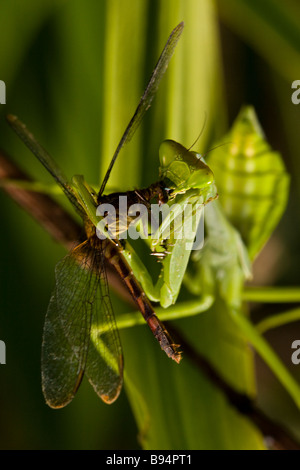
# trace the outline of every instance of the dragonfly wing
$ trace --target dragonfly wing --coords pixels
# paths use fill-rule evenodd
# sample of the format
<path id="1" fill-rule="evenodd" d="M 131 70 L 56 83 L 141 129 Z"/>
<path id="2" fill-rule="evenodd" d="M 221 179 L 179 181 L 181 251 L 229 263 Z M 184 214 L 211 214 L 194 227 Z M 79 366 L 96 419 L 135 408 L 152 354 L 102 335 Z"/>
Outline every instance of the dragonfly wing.
<path id="1" fill-rule="evenodd" d="M 103 256 L 101 250 L 92 248 L 89 242 L 85 242 L 70 253 L 56 266 L 56 291 L 50 303 L 45 322 L 42 356 L 42 368 L 43 388 L 46 400 L 50 406 L 58 407 L 64 406 L 71 401 L 77 390 L 84 372 L 98 395 L 107 403 L 113 402 L 118 396 L 121 389 L 123 364 L 121 346 L 110 301 Z"/>
<path id="2" fill-rule="evenodd" d="M 72 204 L 78 212 L 82 215 L 84 214 L 83 210 L 81 206 L 77 200 L 76 196 L 66 177 L 62 171 L 50 155 L 38 142 L 34 136 L 27 128 L 17 117 L 12 115 L 8 115 L 7 120 L 10 125 L 19 137 L 24 143 L 38 159 L 52 176 L 61 188 Z"/>
<path id="3" fill-rule="evenodd" d="M 45 320 L 42 349 L 42 387 L 44 396 L 47 404 L 53 408 L 59 408 L 68 404 L 73 398 L 81 382 L 83 375 L 83 370 L 79 368 L 79 363 L 64 333 L 58 311 L 56 289 L 51 298 Z"/>
<path id="4" fill-rule="evenodd" d="M 97 239 L 97 243 L 101 248 L 95 250 L 91 250 L 89 260 L 93 269 L 90 273 L 91 280 L 89 290 L 89 298 L 92 299 L 91 310 L 91 314 L 92 320 L 90 334 L 91 339 L 88 352 L 85 370 L 86 376 L 96 392 L 105 403 L 112 403 L 117 399 L 121 390 L 123 381 L 123 361 L 122 350 L 118 331 L 114 316 L 110 298 L 105 266 L 105 259 L 102 252 L 102 241 Z"/>
<path id="5" fill-rule="evenodd" d="M 103 193 L 111 171 L 121 149 L 126 143 L 130 141 L 139 126 L 144 115 L 149 108 L 163 76 L 166 71 L 171 58 L 184 27 L 184 23 L 180 22 L 174 29 L 170 35 L 164 48 L 154 69 L 134 114 L 129 123 L 115 151 L 106 174 L 103 181 L 99 193 L 99 197 Z"/>

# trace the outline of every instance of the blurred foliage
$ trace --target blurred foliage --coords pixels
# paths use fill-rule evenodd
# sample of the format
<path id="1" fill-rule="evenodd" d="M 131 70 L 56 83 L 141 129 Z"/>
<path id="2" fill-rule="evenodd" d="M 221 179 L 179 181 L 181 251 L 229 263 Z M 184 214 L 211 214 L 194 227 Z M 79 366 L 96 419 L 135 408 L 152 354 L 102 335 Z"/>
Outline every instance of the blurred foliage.
<path id="1" fill-rule="evenodd" d="M 47 182 L 52 180 L 8 128 L 3 116 L 8 112 L 16 114 L 25 122 L 70 177 L 81 172 L 91 184 L 99 185 L 119 139 L 133 112 L 164 43 L 174 26 L 185 20 L 185 30 L 150 111 L 130 144 L 124 149 L 112 173 L 108 188 L 122 190 L 147 185 L 157 179 L 159 143 L 166 138 L 172 138 L 189 147 L 200 133 L 206 113 L 208 117 L 204 131 L 197 143 L 197 150 L 205 153 L 225 132 L 244 104 L 251 103 L 254 107 L 271 146 L 282 154 L 291 177 L 291 195 L 287 211 L 275 234 L 256 261 L 254 281 L 278 285 L 299 285 L 299 203 L 300 191 L 297 125 L 300 109 L 291 102 L 291 82 L 300 78 L 299 62 L 299 4 L 295 1 L 211 0 L 107 0 L 13 1 L 0 0 L 1 23 L 0 77 L 7 85 L 7 104 L 0 107 L 1 147 L 11 154 L 19 165 L 39 180 Z M 263 448 L 262 438 L 252 424 L 227 405 L 224 395 L 185 359 L 179 367 L 163 355 L 145 326 L 120 331 L 129 381 L 126 391 L 113 406 L 104 405 L 84 381 L 74 401 L 63 410 L 53 411 L 44 404 L 40 383 L 40 348 L 44 316 L 54 281 L 54 266 L 64 253 L 37 224 L 12 203 L 7 196 L 1 194 L 3 229 L 1 233 L 1 272 L 0 339 L 5 341 L 7 349 L 7 365 L 0 368 L 1 448 L 120 449 L 138 448 L 141 444 L 149 448 L 182 449 L 215 448 L 219 449 Z M 242 390 L 255 394 L 254 359 L 243 338 L 232 341 L 232 331 L 217 307 L 203 315 L 177 321 L 178 328 L 205 354 Z M 258 400 L 264 408 L 299 434 L 299 414 L 284 390 L 258 363 Z M 291 344 L 295 337 L 295 329 L 285 326 L 276 347 L 293 374 L 299 377 L 299 367 L 290 364 Z M 129 308 L 113 295 L 114 310 L 120 315 Z M 268 307 L 253 310 L 253 319 L 261 319 L 272 310 Z M 141 394 L 140 409 L 134 399 L 136 393 Z"/>

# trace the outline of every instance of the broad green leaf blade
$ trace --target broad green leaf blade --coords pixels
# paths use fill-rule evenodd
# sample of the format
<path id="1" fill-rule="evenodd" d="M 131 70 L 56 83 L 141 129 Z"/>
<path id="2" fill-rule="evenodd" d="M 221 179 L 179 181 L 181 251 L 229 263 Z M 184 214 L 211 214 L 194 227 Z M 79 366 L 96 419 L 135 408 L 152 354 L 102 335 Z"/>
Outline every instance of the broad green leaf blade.
<path id="1" fill-rule="evenodd" d="M 245 107 L 241 111 L 233 125 L 231 131 L 221 140 L 227 144 L 220 147 L 209 155 L 208 162 L 214 173 L 219 195 L 219 199 L 224 209 L 226 216 L 240 233 L 246 245 L 251 259 L 257 255 L 267 241 L 277 225 L 286 207 L 289 187 L 289 178 L 280 154 L 273 151 L 266 141 L 252 107 Z"/>

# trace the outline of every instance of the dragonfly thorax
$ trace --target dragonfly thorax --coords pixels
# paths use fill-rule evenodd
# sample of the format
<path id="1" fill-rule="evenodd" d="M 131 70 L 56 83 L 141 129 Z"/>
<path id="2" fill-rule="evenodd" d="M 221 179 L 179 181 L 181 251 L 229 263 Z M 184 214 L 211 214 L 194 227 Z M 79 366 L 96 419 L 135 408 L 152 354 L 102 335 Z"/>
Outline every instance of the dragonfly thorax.
<path id="1" fill-rule="evenodd" d="M 168 202 L 169 198 L 169 191 L 164 188 L 164 183 L 159 181 L 151 185 L 147 188 L 134 190 L 125 192 L 118 192 L 107 195 L 101 196 L 98 199 L 98 213 L 101 213 L 101 216 L 105 218 L 106 226 L 111 238 L 116 239 L 128 230 L 129 225 L 137 220 L 138 217 L 145 213 L 150 214 L 151 204 L 156 204 L 161 205 Z"/>

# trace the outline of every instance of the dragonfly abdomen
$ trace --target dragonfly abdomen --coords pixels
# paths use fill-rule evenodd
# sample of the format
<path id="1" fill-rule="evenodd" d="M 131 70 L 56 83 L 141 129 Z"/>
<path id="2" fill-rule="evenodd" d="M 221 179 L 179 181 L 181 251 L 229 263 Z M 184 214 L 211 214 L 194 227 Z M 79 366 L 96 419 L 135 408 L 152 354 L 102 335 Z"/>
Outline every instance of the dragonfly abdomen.
<path id="1" fill-rule="evenodd" d="M 159 343 L 161 347 L 169 357 L 179 363 L 181 359 L 181 353 L 163 324 L 156 315 L 151 303 L 147 297 L 139 283 L 135 277 L 130 267 L 120 251 L 113 243 L 108 242 L 104 252 L 107 259 L 114 267 L 126 285 L 149 327 Z"/>

